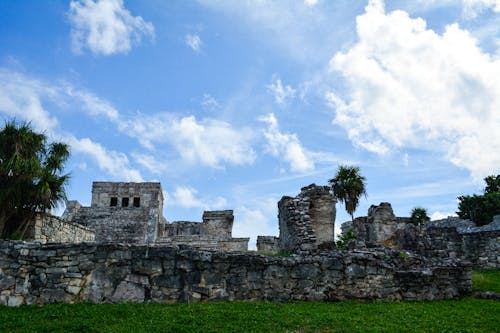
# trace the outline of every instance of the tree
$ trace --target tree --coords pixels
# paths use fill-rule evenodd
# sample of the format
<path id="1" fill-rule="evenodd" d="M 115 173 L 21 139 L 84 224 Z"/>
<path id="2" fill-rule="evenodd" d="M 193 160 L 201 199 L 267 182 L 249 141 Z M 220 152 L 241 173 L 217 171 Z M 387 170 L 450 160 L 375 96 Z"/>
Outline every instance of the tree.
<path id="1" fill-rule="evenodd" d="M 471 196 L 469 195 L 461 196 L 457 197 L 459 201 L 457 215 L 461 218 L 472 220 L 476 225 L 480 226 L 488 224 L 492 221 L 494 216 L 500 214 L 500 175 L 492 175 L 485 178 L 484 179 L 486 186 L 484 190 L 485 195 L 479 195 L 475 194 Z"/>
<path id="2" fill-rule="evenodd" d="M 340 202 L 345 204 L 345 209 L 354 221 L 354 213 L 359 204 L 359 198 L 364 194 L 366 198 L 366 178 L 360 175 L 360 168 L 351 166 L 339 166 L 336 176 L 328 181 L 332 188 L 333 194 Z"/>
<path id="3" fill-rule="evenodd" d="M 500 192 L 500 175 L 495 175 L 497 176 L 491 175 L 483 179 L 485 180 L 486 186 L 484 190 L 485 194 L 497 193 Z"/>
<path id="4" fill-rule="evenodd" d="M 430 219 L 425 208 L 419 207 L 414 207 L 411 212 L 411 218 L 410 216 L 411 223 L 415 224 L 416 225 L 424 224 L 425 222 L 430 221 Z"/>
<path id="5" fill-rule="evenodd" d="M 14 121 L 8 121 L 0 132 L 0 238 L 23 238 L 27 228 L 37 213 L 45 213 L 56 206 L 59 201 L 65 198 L 65 186 L 69 179 L 69 174 L 62 174 L 63 166 L 69 155 L 69 149 L 66 144 L 57 142 L 49 143 L 45 134 L 35 132 L 29 123 L 18 124 Z"/>

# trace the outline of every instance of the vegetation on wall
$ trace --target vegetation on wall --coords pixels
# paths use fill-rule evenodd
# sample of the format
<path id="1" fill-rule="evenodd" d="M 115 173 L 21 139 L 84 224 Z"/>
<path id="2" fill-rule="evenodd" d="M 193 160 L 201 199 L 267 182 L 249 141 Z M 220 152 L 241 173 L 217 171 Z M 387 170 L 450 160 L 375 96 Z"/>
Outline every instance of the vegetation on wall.
<path id="1" fill-rule="evenodd" d="M 410 220 L 412 224 L 418 225 L 423 224 L 428 221 L 430 221 L 430 219 L 425 208 L 419 207 L 414 207 L 411 212 Z"/>
<path id="2" fill-rule="evenodd" d="M 494 216 L 500 214 L 500 175 L 492 175 L 485 178 L 486 186 L 484 190 L 484 194 L 480 195 L 475 194 L 471 196 L 469 195 L 461 196 L 457 197 L 459 201 L 457 214 L 460 218 L 469 219 L 476 223 L 476 225 L 480 226 L 488 224 L 492 221 Z"/>
<path id="3" fill-rule="evenodd" d="M 8 121 L 0 131 L 0 238 L 23 238 L 29 224 L 37 213 L 44 213 L 56 206 L 59 201 L 65 198 L 65 186 L 69 179 L 69 174 L 62 174 L 64 164 L 69 156 L 69 149 L 66 144 L 57 142 L 49 143 L 46 134 L 34 132 L 29 123 L 18 124 L 14 121 Z"/>

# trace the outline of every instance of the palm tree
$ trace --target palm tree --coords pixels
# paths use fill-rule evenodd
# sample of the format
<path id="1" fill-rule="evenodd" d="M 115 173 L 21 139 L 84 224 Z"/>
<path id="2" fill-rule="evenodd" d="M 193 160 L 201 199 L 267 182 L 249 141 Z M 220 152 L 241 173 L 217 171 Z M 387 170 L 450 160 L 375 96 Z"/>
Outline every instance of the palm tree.
<path id="1" fill-rule="evenodd" d="M 329 180 L 329 183 L 332 188 L 334 196 L 336 197 L 338 201 L 345 204 L 345 209 L 354 221 L 354 213 L 359 204 L 359 199 L 362 195 L 366 195 L 366 178 L 360 175 L 360 167 L 344 166 L 340 165 L 335 177 Z"/>
<path id="2" fill-rule="evenodd" d="M 69 155 L 69 147 L 63 143 L 49 143 L 45 134 L 34 132 L 29 123 L 23 123 L 18 126 L 15 121 L 9 121 L 0 132 L 0 238 L 23 237 L 27 228 L 37 213 L 45 213 L 56 206 L 58 202 L 65 198 L 65 186 L 69 179 L 69 174 L 62 175 L 63 166 Z"/>

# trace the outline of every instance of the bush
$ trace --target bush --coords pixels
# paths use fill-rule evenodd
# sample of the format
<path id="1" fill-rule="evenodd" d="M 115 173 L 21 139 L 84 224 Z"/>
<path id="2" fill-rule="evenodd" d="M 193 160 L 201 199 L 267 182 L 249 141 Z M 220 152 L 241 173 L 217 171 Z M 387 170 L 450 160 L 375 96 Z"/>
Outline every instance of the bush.
<path id="1" fill-rule="evenodd" d="M 420 207 L 416 207 L 412 209 L 411 214 L 410 220 L 412 224 L 418 225 L 423 224 L 428 221 L 430 221 L 430 219 L 425 208 Z"/>
<path id="2" fill-rule="evenodd" d="M 356 237 L 352 228 L 348 228 L 350 229 L 347 229 L 346 233 L 342 234 L 339 239 L 336 243 L 337 248 L 341 249 L 345 249 L 350 242 L 355 240 L 357 238 Z"/>
<path id="3" fill-rule="evenodd" d="M 493 193 L 482 195 L 462 196 L 458 197 L 459 202 L 457 214 L 460 218 L 472 220 L 476 225 L 480 226 L 488 224 L 492 221 L 494 216 L 500 214 L 500 193 Z"/>

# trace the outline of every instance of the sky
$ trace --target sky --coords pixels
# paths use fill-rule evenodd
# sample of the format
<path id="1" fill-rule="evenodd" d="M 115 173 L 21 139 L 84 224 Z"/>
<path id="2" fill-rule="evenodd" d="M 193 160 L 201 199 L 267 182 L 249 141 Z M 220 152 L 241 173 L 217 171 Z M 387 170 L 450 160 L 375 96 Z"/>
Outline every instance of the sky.
<path id="1" fill-rule="evenodd" d="M 200 221 L 203 210 L 234 209 L 233 237 L 251 237 L 250 247 L 254 247 L 256 235 L 278 235 L 277 203 L 283 195 L 295 196 L 308 184 L 327 185 L 340 165 L 359 166 L 367 184 L 367 198 L 362 198 L 355 216 L 365 216 L 370 205 L 390 201 L 397 216 L 409 216 L 412 207 L 423 206 L 434 220 L 455 214 L 458 195 L 482 192 L 484 176 L 500 173 L 500 0 L 374 0 L 234 1 L 228 0 L 166 1 L 76 0 L 72 1 L 0 0 L 0 117 L 3 123 L 12 119 L 31 122 L 34 129 L 44 132 L 51 140 L 69 143 L 72 154 L 64 169 L 72 175 L 67 190 L 68 198 L 90 205 L 92 181 L 161 181 L 165 198 L 164 215 L 169 222 L 179 220 Z M 337 204 L 336 227 L 350 219 L 343 205 Z"/>

